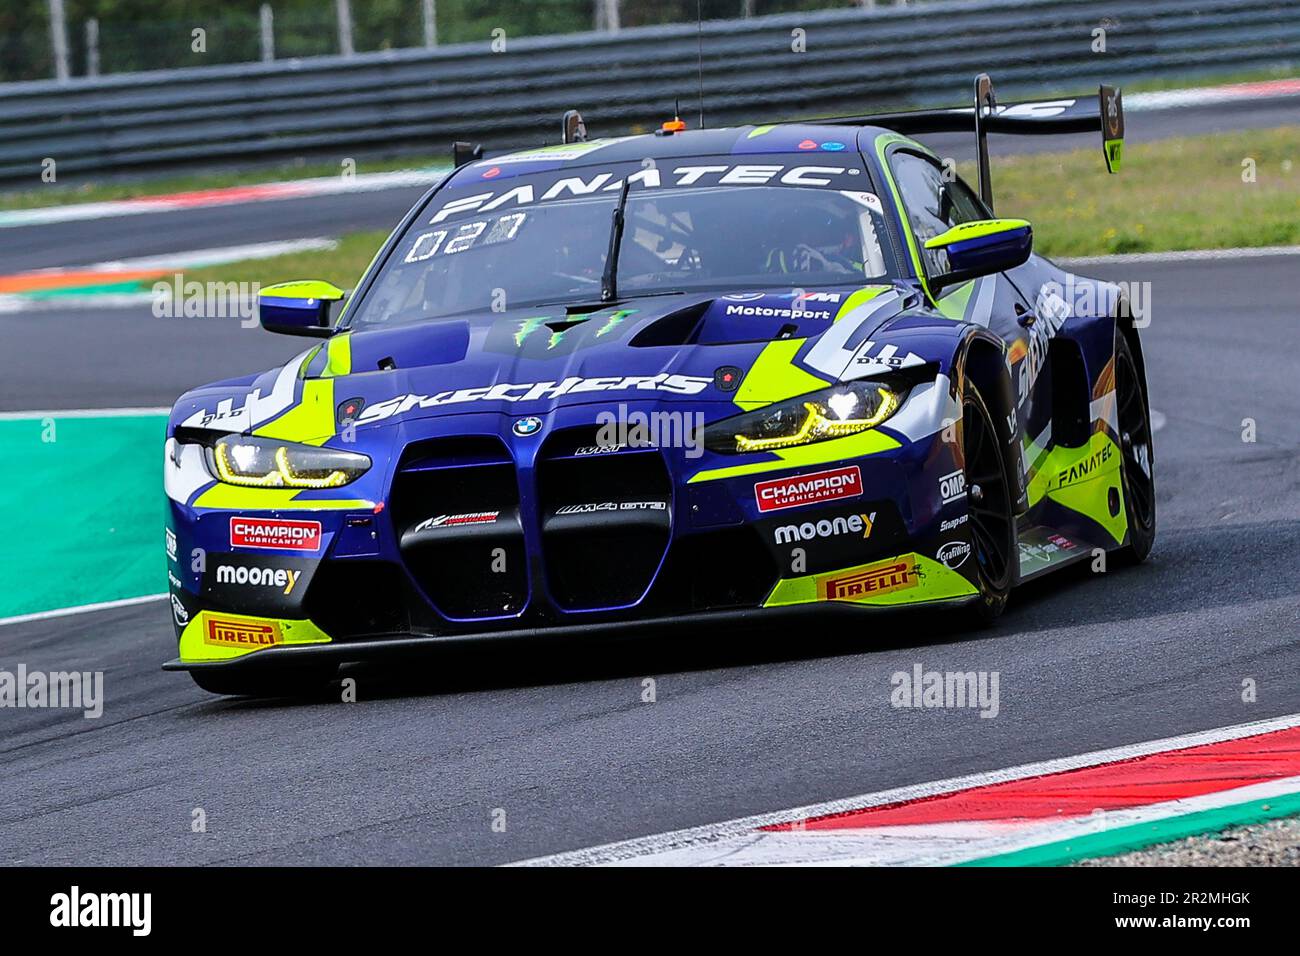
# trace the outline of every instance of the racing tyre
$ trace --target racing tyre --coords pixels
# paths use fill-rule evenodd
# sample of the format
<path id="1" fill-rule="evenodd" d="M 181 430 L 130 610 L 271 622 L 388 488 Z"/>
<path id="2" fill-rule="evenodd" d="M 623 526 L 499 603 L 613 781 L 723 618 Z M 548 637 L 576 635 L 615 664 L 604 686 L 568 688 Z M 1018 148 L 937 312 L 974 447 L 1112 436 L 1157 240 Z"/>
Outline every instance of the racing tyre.
<path id="1" fill-rule="evenodd" d="M 322 690 L 336 674 L 336 667 L 289 671 L 273 671 L 262 673 L 225 673 L 215 670 L 200 670 L 190 671 L 190 676 L 201 689 L 216 695 L 247 697 L 299 697 L 312 695 Z"/>
<path id="2" fill-rule="evenodd" d="M 979 597 L 973 606 L 973 615 L 977 624 L 991 624 L 1004 610 L 1013 580 L 1018 551 L 1009 472 L 1005 454 L 991 415 L 978 389 L 967 382 L 963 399 L 962 437 L 972 544 L 976 561 Z"/>
<path id="3" fill-rule="evenodd" d="M 1153 442 L 1148 399 L 1144 383 L 1125 336 L 1117 330 L 1115 354 L 1115 370 L 1118 426 L 1122 457 L 1121 477 L 1130 542 L 1116 553 L 1122 564 L 1136 564 L 1146 559 L 1154 543 L 1156 526 Z"/>

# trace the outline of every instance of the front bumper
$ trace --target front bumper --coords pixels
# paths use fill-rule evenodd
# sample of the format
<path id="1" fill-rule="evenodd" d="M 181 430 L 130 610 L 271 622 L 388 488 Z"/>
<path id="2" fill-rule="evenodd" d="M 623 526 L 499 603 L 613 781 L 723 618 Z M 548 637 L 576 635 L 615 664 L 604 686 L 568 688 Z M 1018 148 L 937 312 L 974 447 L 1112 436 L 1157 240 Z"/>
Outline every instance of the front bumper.
<path id="1" fill-rule="evenodd" d="M 944 500 L 944 477 L 960 467 L 937 434 L 917 443 L 883 434 L 850 445 L 828 442 L 789 461 L 689 460 L 680 449 L 637 449 L 591 455 L 590 411 L 571 412 L 575 421 L 550 420 L 539 439 L 511 439 L 509 417 L 493 414 L 428 420 L 403 426 L 393 455 L 351 499 L 328 503 L 315 493 L 298 496 L 289 507 L 261 509 L 222 499 L 219 507 L 205 507 L 205 497 L 171 502 L 172 595 L 181 655 L 170 669 L 319 660 L 348 661 L 408 653 L 456 642 L 638 632 L 675 625 L 765 621 L 812 609 L 857 615 L 866 607 L 962 603 L 976 594 L 973 564 L 940 560 L 944 547 L 964 540 L 965 500 Z M 799 503 L 766 500 L 770 483 L 844 471 L 855 475 L 849 492 Z M 307 537 L 274 548 L 234 521 L 265 521 L 271 531 L 292 530 Z M 491 521 L 418 529 L 429 517 L 490 513 Z M 663 507 L 572 512 L 573 505 L 662 501 Z"/>
<path id="2" fill-rule="evenodd" d="M 288 672 L 304 666 L 332 665 L 372 662 L 396 662 L 426 658 L 449 649 L 490 645 L 578 645 L 596 641 L 605 647 L 612 640 L 639 640 L 663 635 L 664 628 L 708 631 L 710 646 L 716 647 L 730 640 L 743 640 L 748 647 L 764 635 L 787 635 L 786 624 L 821 625 L 832 629 L 817 632 L 816 640 L 858 642 L 862 639 L 859 630 L 834 631 L 836 624 L 858 629 L 866 616 L 882 622 L 901 613 L 899 608 L 882 608 L 843 602 L 827 602 L 818 604 L 752 609 L 710 611 L 670 617 L 580 624 L 562 628 L 548 627 L 433 635 L 390 634 L 374 636 L 363 642 L 322 643 L 272 647 L 228 660 L 187 660 L 178 657 L 161 665 L 164 671 L 220 671 L 224 673 L 281 670 Z M 940 612 L 968 607 L 979 599 L 977 595 L 926 602 L 925 609 Z"/>

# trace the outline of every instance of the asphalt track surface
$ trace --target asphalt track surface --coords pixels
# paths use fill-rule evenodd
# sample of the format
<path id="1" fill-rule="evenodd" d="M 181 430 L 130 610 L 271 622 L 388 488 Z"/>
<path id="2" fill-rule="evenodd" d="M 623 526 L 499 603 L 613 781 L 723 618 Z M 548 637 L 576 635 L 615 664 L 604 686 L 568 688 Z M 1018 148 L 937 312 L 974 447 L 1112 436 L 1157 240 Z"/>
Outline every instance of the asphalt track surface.
<path id="1" fill-rule="evenodd" d="M 1300 711 L 1300 420 L 1295 413 L 1300 320 L 1294 288 L 1300 257 L 1093 267 L 1097 276 L 1152 282 L 1152 324 L 1144 333 L 1153 403 L 1168 419 L 1156 438 L 1160 535 L 1147 565 L 1094 575 L 1085 568 L 1018 592 L 997 627 L 972 633 L 930 617 L 863 617 L 860 627 L 735 633 L 675 628 L 639 641 L 486 647 L 433 657 L 419 668 L 356 670 L 359 701 L 253 702 L 214 698 L 158 666 L 176 650 L 163 602 L 0 627 L 0 668 L 104 671 L 106 710 L 98 721 L 58 710 L 0 710 L 0 863 L 46 864 L 375 863 L 488 864 Z M 919 663 L 927 670 L 998 670 L 1002 709 L 994 720 L 974 711 L 892 709 L 890 675 Z M 164 353 L 156 348 L 135 367 L 141 382 L 153 380 Z M 60 318 L 46 313 L 44 334 L 67 339 Z M 140 401 L 164 405 L 170 395 L 142 387 Z M 194 809 L 206 812 L 207 832 L 190 832 Z M 1242 442 L 1244 418 L 1255 420 L 1257 442 Z M 1257 682 L 1257 702 L 1241 701 L 1245 680 Z M 655 703 L 642 702 L 646 678 L 655 680 Z M 491 826 L 497 809 L 505 811 L 505 832 Z"/>

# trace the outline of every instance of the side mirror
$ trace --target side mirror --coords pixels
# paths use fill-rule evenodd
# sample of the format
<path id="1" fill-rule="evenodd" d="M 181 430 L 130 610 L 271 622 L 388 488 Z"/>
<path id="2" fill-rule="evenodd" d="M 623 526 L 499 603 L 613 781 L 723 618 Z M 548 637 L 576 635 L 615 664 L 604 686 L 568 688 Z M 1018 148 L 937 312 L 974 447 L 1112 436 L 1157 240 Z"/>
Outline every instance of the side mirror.
<path id="1" fill-rule="evenodd" d="M 333 304 L 344 299 L 344 291 L 327 282 L 318 280 L 303 280 L 276 284 L 260 289 L 258 302 L 260 323 L 267 331 L 283 334 L 328 338 L 333 332 L 330 313 Z"/>
<path id="2" fill-rule="evenodd" d="M 958 225 L 924 242 L 928 261 L 939 265 L 938 273 L 929 279 L 934 290 L 959 282 L 1012 269 L 1024 263 L 1032 252 L 1032 227 L 1028 221 L 1015 219 L 993 219 L 974 221 Z"/>

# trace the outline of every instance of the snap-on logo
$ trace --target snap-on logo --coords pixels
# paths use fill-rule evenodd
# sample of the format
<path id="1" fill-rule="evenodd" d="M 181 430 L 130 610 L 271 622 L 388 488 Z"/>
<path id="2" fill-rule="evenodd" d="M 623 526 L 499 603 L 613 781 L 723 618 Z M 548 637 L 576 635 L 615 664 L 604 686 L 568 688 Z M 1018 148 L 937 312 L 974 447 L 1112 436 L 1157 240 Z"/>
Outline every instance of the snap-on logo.
<path id="1" fill-rule="evenodd" d="M 318 521 L 262 518 L 248 518 L 233 516 L 230 520 L 230 545 L 235 548 L 258 548 L 276 550 L 315 552 L 321 548 L 322 524 Z"/>
<path id="2" fill-rule="evenodd" d="M 767 512 L 832 500 L 861 496 L 863 492 L 860 470 L 858 465 L 815 473 L 761 482 L 753 486 L 759 512 Z"/>

